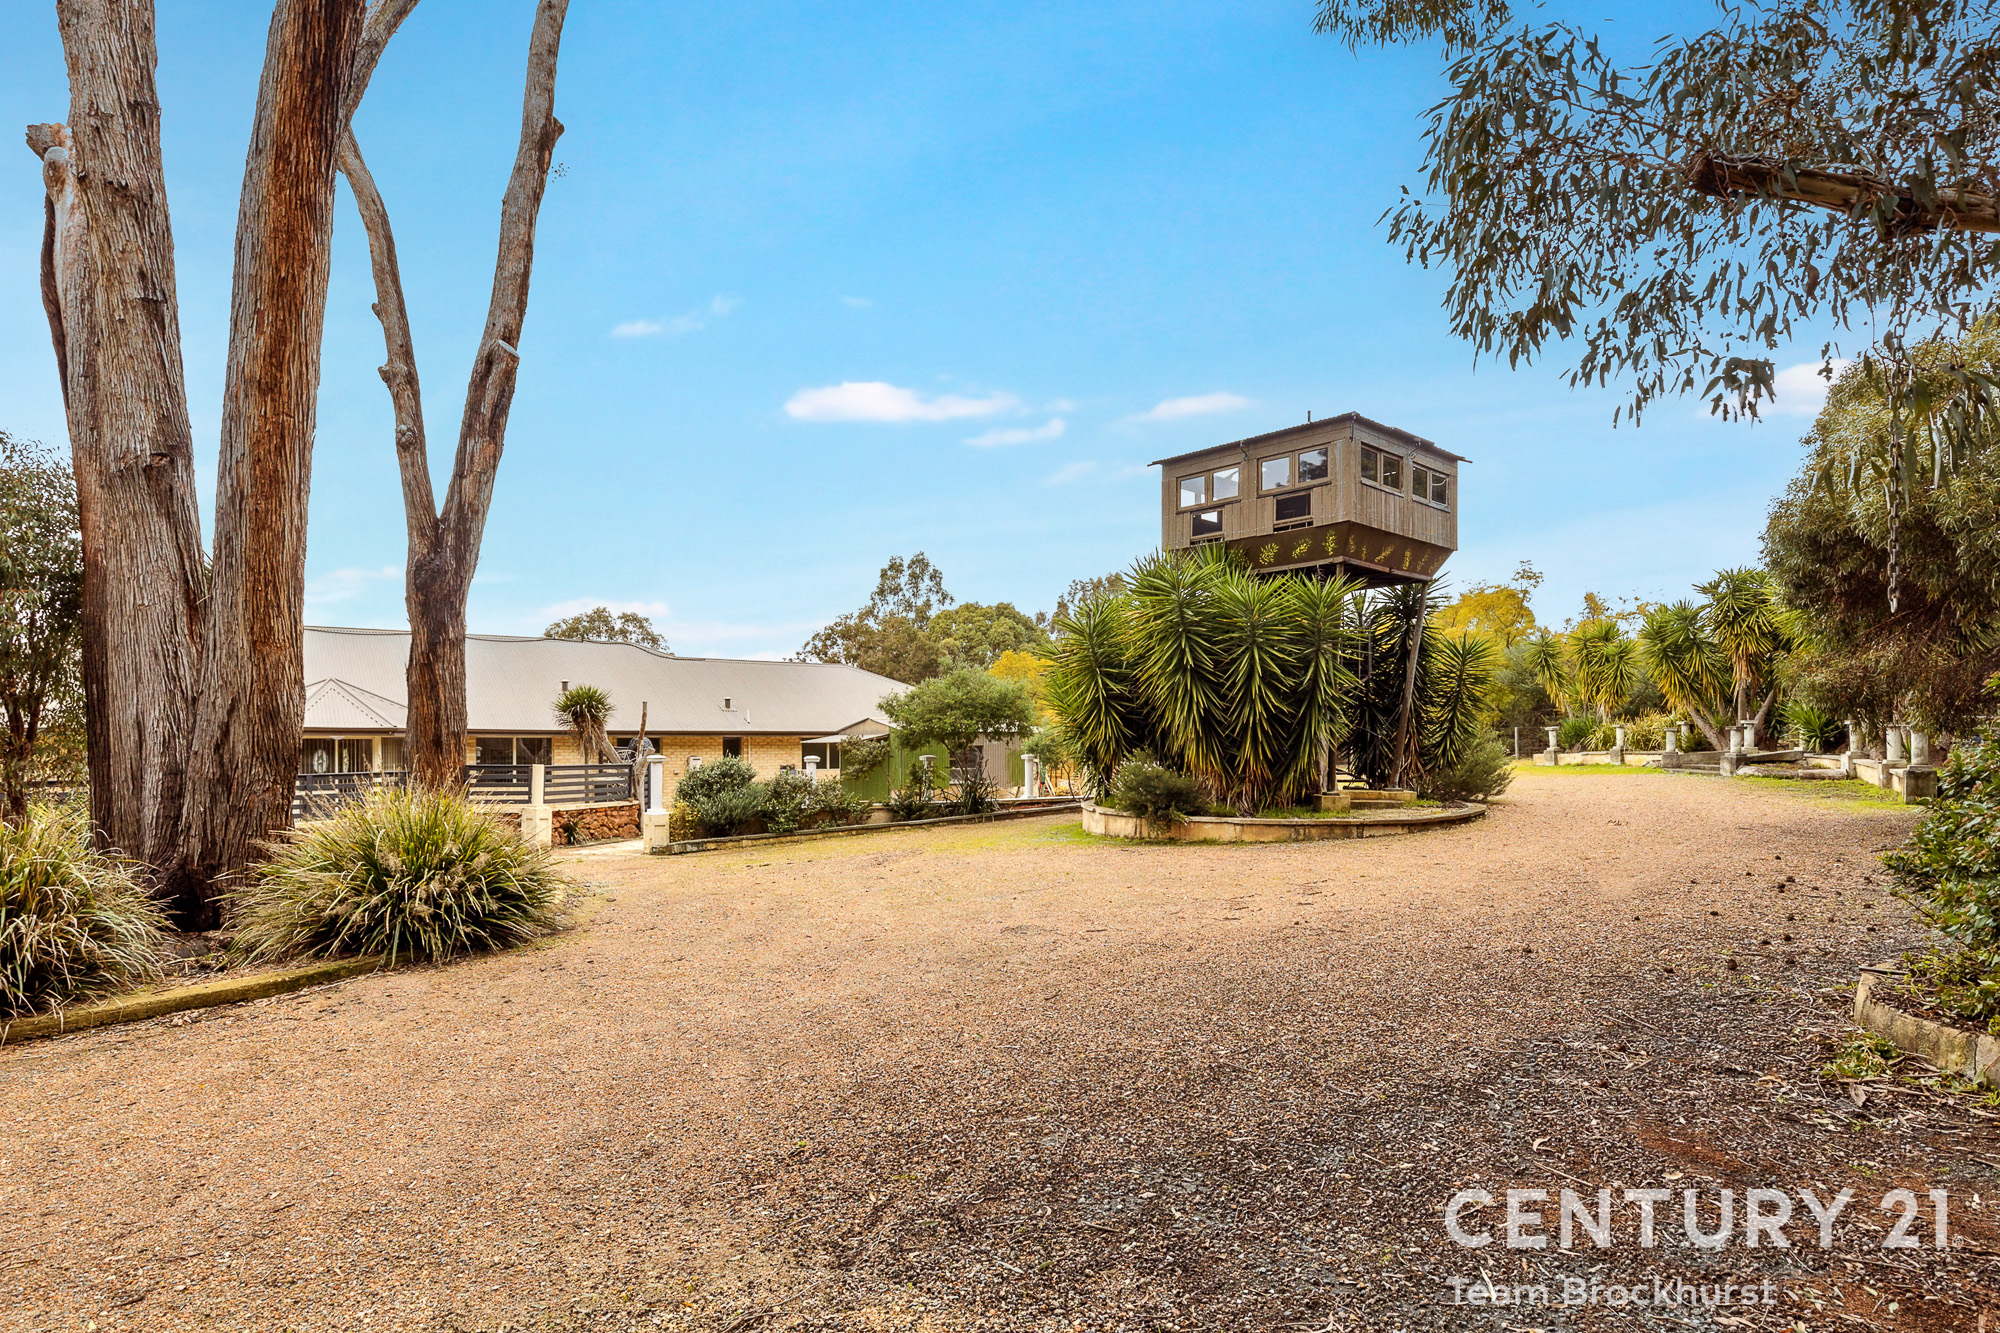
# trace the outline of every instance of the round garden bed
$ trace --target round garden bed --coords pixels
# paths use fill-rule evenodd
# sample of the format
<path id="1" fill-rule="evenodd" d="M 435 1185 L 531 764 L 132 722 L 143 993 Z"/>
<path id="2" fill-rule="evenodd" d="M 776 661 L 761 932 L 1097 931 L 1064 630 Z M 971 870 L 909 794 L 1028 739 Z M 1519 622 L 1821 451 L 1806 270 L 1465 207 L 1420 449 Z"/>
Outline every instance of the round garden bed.
<path id="1" fill-rule="evenodd" d="M 1082 807 L 1083 828 L 1087 833 L 1132 839 L 1195 842 L 1287 842 L 1354 838 L 1416 832 L 1478 819 L 1486 813 L 1484 805 L 1454 802 L 1440 807 L 1408 807 L 1314 817 L 1278 818 L 1197 816 L 1174 822 L 1158 822 L 1086 802 Z"/>

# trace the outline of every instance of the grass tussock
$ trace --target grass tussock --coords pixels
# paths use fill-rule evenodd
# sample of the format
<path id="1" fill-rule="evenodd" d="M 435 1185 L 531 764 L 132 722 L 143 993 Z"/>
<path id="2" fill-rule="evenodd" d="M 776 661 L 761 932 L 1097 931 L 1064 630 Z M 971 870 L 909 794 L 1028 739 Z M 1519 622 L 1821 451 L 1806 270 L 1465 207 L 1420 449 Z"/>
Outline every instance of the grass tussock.
<path id="1" fill-rule="evenodd" d="M 104 995 L 159 976 L 165 919 L 124 861 L 94 850 L 85 813 L 51 806 L 32 806 L 19 826 L 0 824 L 0 1018 L 13 1018 Z"/>
<path id="2" fill-rule="evenodd" d="M 483 814 L 460 796 L 413 790 L 385 790 L 290 834 L 232 900 L 237 950 L 250 961 L 380 954 L 390 962 L 438 960 L 519 945 L 553 930 L 565 885 L 545 853 Z"/>

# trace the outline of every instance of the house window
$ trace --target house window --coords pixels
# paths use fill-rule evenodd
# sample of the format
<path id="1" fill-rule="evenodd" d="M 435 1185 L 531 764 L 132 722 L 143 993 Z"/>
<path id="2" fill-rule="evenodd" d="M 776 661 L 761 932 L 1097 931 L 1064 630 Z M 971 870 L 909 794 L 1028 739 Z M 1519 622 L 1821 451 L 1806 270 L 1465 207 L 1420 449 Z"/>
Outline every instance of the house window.
<path id="1" fill-rule="evenodd" d="M 335 750 L 336 742 L 330 739 L 309 738 L 304 741 L 301 751 L 299 772 L 303 774 L 337 772 L 335 765 Z"/>
<path id="2" fill-rule="evenodd" d="M 515 764 L 549 764 L 553 763 L 552 738 L 546 737 L 516 737 L 515 742 Z"/>
<path id="3" fill-rule="evenodd" d="M 1217 501 L 1236 498 L 1239 493 L 1239 482 L 1240 468 L 1233 466 L 1228 468 L 1218 470 L 1212 474 L 1212 498 Z"/>
<path id="4" fill-rule="evenodd" d="M 743 753 L 743 737 L 724 737 L 722 745 L 724 757 L 742 758 Z"/>
<path id="5" fill-rule="evenodd" d="M 801 763 L 816 759 L 821 772 L 836 770 L 840 767 L 840 744 L 836 742 L 802 743 Z"/>
<path id="6" fill-rule="evenodd" d="M 1302 490 L 1278 497 L 1275 508 L 1275 520 L 1280 523 L 1284 523 L 1301 520 L 1309 521 L 1311 512 L 1311 492 Z"/>
<path id="7" fill-rule="evenodd" d="M 338 740 L 336 750 L 336 771 L 346 773 L 364 772 L 373 770 L 373 745 L 369 738 Z"/>
<path id="8" fill-rule="evenodd" d="M 1179 507 L 1184 508 L 1201 505 L 1207 501 L 1206 486 L 1207 479 L 1205 475 L 1180 478 L 1179 486 L 1180 490 Z"/>
<path id="9" fill-rule="evenodd" d="M 1301 452 L 1298 456 L 1298 479 L 1301 484 L 1326 480 L 1328 473 L 1328 453 L 1324 447 Z"/>
<path id="10" fill-rule="evenodd" d="M 1446 474 L 1433 470 L 1430 479 L 1430 499 L 1432 503 L 1442 507 L 1448 507 L 1449 503 L 1448 481 Z"/>
<path id="11" fill-rule="evenodd" d="M 1291 457 L 1287 455 L 1263 460 L 1260 464 L 1260 486 L 1265 491 L 1283 488 L 1291 484 Z"/>
<path id="12" fill-rule="evenodd" d="M 382 766 L 385 771 L 395 772 L 404 769 L 404 738 L 400 736 L 391 736 L 382 738 Z"/>
<path id="13" fill-rule="evenodd" d="M 1191 523 L 1191 536 L 1198 539 L 1207 536 L 1219 536 L 1222 532 L 1222 512 L 1219 508 L 1193 513 Z"/>
<path id="14" fill-rule="evenodd" d="M 482 737 L 475 738 L 475 762 L 479 764 L 512 764 L 514 760 L 513 737 Z"/>
<path id="15" fill-rule="evenodd" d="M 1400 456 L 1364 446 L 1361 450 L 1361 475 L 1363 480 L 1393 490 L 1402 491 L 1401 461 Z"/>

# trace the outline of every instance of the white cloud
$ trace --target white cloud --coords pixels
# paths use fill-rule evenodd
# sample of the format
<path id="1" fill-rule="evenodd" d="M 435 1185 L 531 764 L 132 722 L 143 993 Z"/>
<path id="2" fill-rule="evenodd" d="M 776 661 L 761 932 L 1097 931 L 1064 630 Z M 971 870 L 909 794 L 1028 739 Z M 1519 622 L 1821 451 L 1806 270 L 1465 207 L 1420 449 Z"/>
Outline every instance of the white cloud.
<path id="1" fill-rule="evenodd" d="M 785 412 L 796 420 L 819 422 L 861 421 L 880 422 L 938 421 L 989 416 L 1018 407 L 1018 396 L 999 392 L 978 399 L 949 394 L 927 397 L 914 390 L 878 382 L 850 382 L 798 391 L 785 405 Z"/>
<path id="2" fill-rule="evenodd" d="M 1066 421 L 1058 416 L 1041 427 L 1025 428 L 997 428 L 967 439 L 964 443 L 979 447 L 989 447 L 1029 443 L 1060 438 L 1066 432 Z"/>
<path id="3" fill-rule="evenodd" d="M 374 584 L 402 580 L 403 570 L 386 566 L 378 569 L 350 568 L 339 569 L 308 579 L 304 590 L 307 603 L 328 604 L 344 602 L 364 593 Z"/>
<path id="4" fill-rule="evenodd" d="M 630 611 L 652 619 L 666 616 L 670 609 L 667 603 L 655 601 L 619 601 L 595 598 L 576 598 L 542 608 L 539 616 L 552 620 L 580 614 L 601 606 L 616 614 Z"/>
<path id="5" fill-rule="evenodd" d="M 1816 415 L 1824 405 L 1830 381 L 1820 376 L 1822 362 L 1814 361 L 1783 368 L 1775 373 L 1773 386 L 1776 397 L 1761 410 L 1771 414 L 1808 417 Z M 1854 362 L 1837 358 L 1830 363 L 1835 378 Z"/>
<path id="6" fill-rule="evenodd" d="M 1251 405 L 1251 400 L 1231 392 L 1216 392 L 1164 400 L 1145 412 L 1128 419 L 1135 422 L 1155 422 L 1176 420 L 1189 417 L 1237 410 Z"/>
<path id="7" fill-rule="evenodd" d="M 710 320 L 725 317 L 742 303 L 736 298 L 716 295 L 704 309 L 665 319 L 636 319 L 617 324 L 611 331 L 611 336 L 621 338 L 641 338 L 664 334 L 675 337 L 704 329 Z"/>
<path id="8" fill-rule="evenodd" d="M 1043 484 L 1052 487 L 1065 485 L 1080 480 L 1094 473 L 1098 465 L 1091 461 L 1078 461 L 1067 464 L 1046 478 Z"/>

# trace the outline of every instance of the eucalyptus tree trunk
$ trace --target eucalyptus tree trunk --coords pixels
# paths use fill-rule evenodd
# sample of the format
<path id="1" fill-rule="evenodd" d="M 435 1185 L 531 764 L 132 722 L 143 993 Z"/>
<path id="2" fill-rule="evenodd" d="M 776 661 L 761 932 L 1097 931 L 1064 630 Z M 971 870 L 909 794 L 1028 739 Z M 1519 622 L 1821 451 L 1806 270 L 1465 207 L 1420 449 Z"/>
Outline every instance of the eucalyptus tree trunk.
<path id="1" fill-rule="evenodd" d="M 437 790 L 463 785 L 466 736 L 465 609 L 504 443 L 519 360 L 518 348 L 528 299 L 537 221 L 555 145 L 563 129 L 552 113 L 557 60 L 568 0 L 538 0 L 527 60 L 522 123 L 516 158 L 503 201 L 498 251 L 488 317 L 470 377 L 451 481 L 441 510 L 435 502 L 429 467 L 418 373 L 389 214 L 350 130 L 341 143 L 340 168 L 349 181 L 367 233 L 377 297 L 373 307 L 385 335 L 385 363 L 380 370 L 394 407 L 396 448 L 406 515 L 406 608 L 412 632 L 406 674 L 407 704 L 406 764 L 412 783 Z M 372 72 L 372 64 L 358 71 L 363 84 Z"/>
<path id="2" fill-rule="evenodd" d="M 71 91 L 70 124 L 30 126 L 27 142 L 41 160 L 46 192 L 41 284 L 64 399 L 77 487 L 85 569 L 81 648 L 92 823 L 100 844 L 159 867 L 175 861 L 182 840 L 187 718 L 192 711 L 203 562 L 180 343 L 173 245 L 162 166 L 152 5 L 134 0 L 64 0 L 56 6 Z"/>
<path id="3" fill-rule="evenodd" d="M 333 152 L 366 0 L 280 0 L 274 7 L 239 217 L 212 581 L 203 568 L 160 141 L 152 0 L 57 0 L 72 95 L 70 125 L 30 128 L 48 190 L 42 283 L 71 433 L 85 551 L 84 670 L 93 815 L 100 840 L 146 862 L 185 926 L 216 922 L 218 880 L 243 866 L 256 838 L 289 823 L 303 697 L 301 624 L 305 511 L 333 191 Z"/>
<path id="4" fill-rule="evenodd" d="M 205 924 L 215 924 L 217 884 L 247 866 L 258 841 L 290 824 L 304 713 L 303 606 L 307 510 L 335 195 L 336 160 L 354 60 L 366 13 L 366 0 L 279 0 L 271 24 L 239 209 L 229 347 L 220 437 L 213 565 L 189 766 L 191 801 L 181 895 Z"/>

